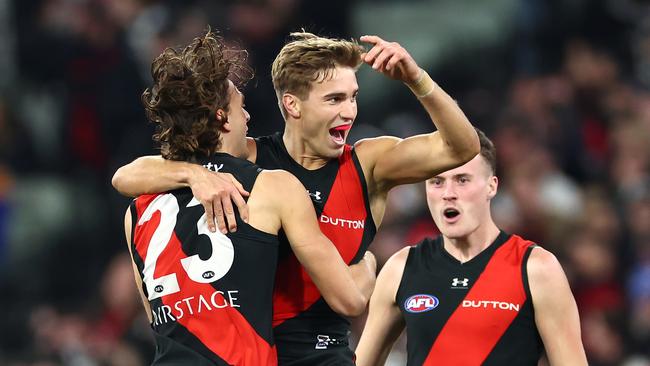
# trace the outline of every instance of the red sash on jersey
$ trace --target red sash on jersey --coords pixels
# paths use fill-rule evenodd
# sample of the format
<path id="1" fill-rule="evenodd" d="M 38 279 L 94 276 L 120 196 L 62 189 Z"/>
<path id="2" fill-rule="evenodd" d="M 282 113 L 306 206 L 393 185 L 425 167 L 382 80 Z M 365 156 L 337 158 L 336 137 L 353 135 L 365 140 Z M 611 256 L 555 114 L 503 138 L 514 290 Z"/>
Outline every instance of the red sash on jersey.
<path id="1" fill-rule="evenodd" d="M 176 322 L 183 326 L 215 354 L 229 364 L 238 365 L 277 365 L 277 359 L 276 350 L 257 334 L 242 314 L 230 306 L 213 311 L 196 312 L 192 315 L 186 314 Z M 161 297 L 163 304 L 172 307 L 179 301 L 188 296 L 202 296 L 209 298 L 216 290 L 212 285 L 195 282 L 190 279 L 181 264 L 181 259 L 186 257 L 180 242 L 174 233 L 169 242 L 157 260 L 154 278 L 174 272 L 182 289 L 182 291 Z M 156 211 L 147 225 L 135 226 L 134 240 L 135 248 L 144 262 L 151 239 L 160 222 L 160 211 Z M 136 201 L 137 215 L 139 219 L 146 208 L 157 195 L 140 196 Z M 224 297 L 217 293 L 216 302 L 225 303 Z"/>
<path id="2" fill-rule="evenodd" d="M 340 167 L 319 221 L 320 230 L 334 243 L 344 262 L 349 264 L 357 253 L 363 237 L 365 222 L 367 215 L 362 184 L 353 159 L 351 146 L 346 145 L 343 153 L 339 158 Z M 286 320 L 294 317 L 314 304 L 321 296 L 316 286 L 294 255 L 290 255 L 279 263 L 276 279 L 276 287 L 274 293 L 274 316 L 273 327 L 277 326 Z"/>
<path id="3" fill-rule="evenodd" d="M 423 365 L 427 366 L 438 365 L 447 365 L 470 366 L 480 365 L 486 358 L 519 312 L 489 307 L 479 309 L 472 307 L 465 307 L 459 305 L 442 329 L 434 343 Z M 477 302 L 489 300 L 518 305 L 520 310 L 527 298 L 523 284 L 522 273 L 522 264 L 527 248 L 534 243 L 525 240 L 513 234 L 509 240 L 497 249 L 484 270 L 470 290 L 464 300 Z"/>

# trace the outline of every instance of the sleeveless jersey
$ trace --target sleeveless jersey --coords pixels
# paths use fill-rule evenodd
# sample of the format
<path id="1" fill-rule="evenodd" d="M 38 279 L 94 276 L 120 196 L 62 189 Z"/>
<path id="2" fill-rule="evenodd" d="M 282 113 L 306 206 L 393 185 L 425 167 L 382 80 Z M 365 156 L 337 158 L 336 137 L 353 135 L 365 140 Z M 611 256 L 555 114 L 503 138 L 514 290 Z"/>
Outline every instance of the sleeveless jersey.
<path id="1" fill-rule="evenodd" d="M 265 169 L 283 169 L 295 175 L 307 189 L 317 214 L 321 231 L 332 241 L 347 264 L 355 263 L 362 259 L 376 232 L 376 228 L 371 214 L 366 183 L 357 155 L 351 146 L 346 145 L 343 154 L 337 159 L 333 159 L 324 166 L 315 170 L 307 170 L 291 158 L 285 147 L 280 132 L 276 134 L 256 139 L 257 149 L 256 164 Z M 274 333 L 281 362 L 283 357 L 284 343 L 304 344 L 310 352 L 338 345 L 347 345 L 347 336 L 349 329 L 349 321 L 337 314 L 327 305 L 313 282 L 290 250 L 285 236 L 280 235 L 281 247 L 274 296 Z"/>
<path id="2" fill-rule="evenodd" d="M 543 350 L 541 340 L 536 327 L 526 268 L 526 263 L 534 244 L 519 237 L 501 232 L 494 243 L 468 262 L 462 263 L 445 251 L 441 237 L 425 240 L 410 249 L 395 300 L 406 322 L 408 365 L 457 365 L 464 366 L 487 365 L 525 365 L 536 366 Z"/>
<path id="3" fill-rule="evenodd" d="M 226 234 L 209 232 L 203 207 L 194 197 L 189 189 L 180 189 L 161 194 L 146 195 L 136 198 L 131 205 L 133 227 L 131 250 L 143 283 L 143 291 L 149 302 L 153 316 L 152 326 L 157 347 L 153 365 L 277 365 L 277 358 L 272 333 L 272 291 L 277 263 L 278 243 L 277 236 L 262 232 L 243 222 L 237 213 L 237 232 Z M 209 170 L 232 173 L 245 188 L 250 191 L 261 169 L 249 162 L 220 152 L 204 163 Z"/>

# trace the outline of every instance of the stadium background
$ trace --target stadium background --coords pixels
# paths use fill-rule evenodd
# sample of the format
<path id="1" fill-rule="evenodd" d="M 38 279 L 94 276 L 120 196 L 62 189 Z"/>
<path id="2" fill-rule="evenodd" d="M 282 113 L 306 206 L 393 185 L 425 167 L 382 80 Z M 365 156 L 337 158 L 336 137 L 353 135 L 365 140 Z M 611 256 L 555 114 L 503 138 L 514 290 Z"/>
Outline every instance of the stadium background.
<path id="1" fill-rule="evenodd" d="M 500 191 L 493 204 L 495 220 L 504 229 L 537 241 L 561 258 L 581 312 L 583 339 L 591 365 L 650 365 L 650 2 L 638 0 L 405 0 L 361 1 L 252 0 L 248 1 L 180 0 L 0 0 L 0 365 L 141 365 L 153 354 L 149 331 L 135 289 L 123 239 L 122 218 L 128 201 L 111 189 L 110 178 L 116 169 L 139 155 L 156 153 L 138 99 L 147 82 L 150 62 L 165 46 L 184 44 L 211 25 L 250 50 L 257 77 L 246 89 L 251 137 L 283 129 L 270 79 L 270 63 L 291 30 L 306 29 L 320 34 L 349 38 L 371 33 L 401 43 L 459 103 L 468 116 L 494 140 L 499 152 Z M 359 114 L 349 140 L 384 134 L 404 136 L 431 130 L 431 124 L 407 88 L 364 67 L 359 71 Z M 436 232 L 427 211 L 422 185 L 403 186 L 392 192 L 383 225 L 371 247 L 381 263 L 393 252 Z M 390 359 L 393 365 L 403 364 L 404 340 L 399 341 Z"/>

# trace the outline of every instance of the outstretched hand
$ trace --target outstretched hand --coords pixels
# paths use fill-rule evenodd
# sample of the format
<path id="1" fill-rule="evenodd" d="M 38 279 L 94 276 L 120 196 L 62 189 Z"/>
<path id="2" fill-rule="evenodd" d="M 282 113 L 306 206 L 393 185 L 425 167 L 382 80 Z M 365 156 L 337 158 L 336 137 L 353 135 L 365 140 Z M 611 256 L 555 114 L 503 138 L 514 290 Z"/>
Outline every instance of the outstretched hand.
<path id="1" fill-rule="evenodd" d="M 362 55 L 362 60 L 376 70 L 392 79 L 399 80 L 408 84 L 416 82 L 420 77 L 421 69 L 412 57 L 399 43 L 393 42 L 388 42 L 377 36 L 369 35 L 360 37 L 361 42 L 369 43 L 373 45 L 370 51 Z"/>
<path id="2" fill-rule="evenodd" d="M 206 169 L 200 169 L 196 175 L 190 180 L 190 187 L 195 198 L 204 206 L 209 230 L 214 233 L 217 227 L 223 234 L 236 231 L 237 227 L 233 205 L 234 202 L 241 218 L 244 222 L 248 222 L 248 207 L 243 197 L 250 195 L 237 180 L 229 173 L 218 173 L 212 172 Z"/>

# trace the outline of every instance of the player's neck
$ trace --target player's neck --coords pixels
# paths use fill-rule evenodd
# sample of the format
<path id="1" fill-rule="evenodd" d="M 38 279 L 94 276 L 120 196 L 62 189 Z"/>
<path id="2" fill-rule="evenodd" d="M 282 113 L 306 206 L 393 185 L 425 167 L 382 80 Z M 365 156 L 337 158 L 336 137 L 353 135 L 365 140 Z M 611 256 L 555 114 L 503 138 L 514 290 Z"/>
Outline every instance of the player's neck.
<path id="1" fill-rule="evenodd" d="M 490 218 L 484 225 L 480 225 L 477 229 L 465 237 L 457 238 L 450 238 L 443 236 L 445 250 L 451 255 L 463 263 L 467 262 L 479 254 L 493 243 L 496 239 L 500 232 L 499 228 L 496 225 Z"/>
<path id="2" fill-rule="evenodd" d="M 245 154 L 242 154 L 241 149 L 237 148 L 242 144 L 240 143 L 238 144 L 231 140 L 228 135 L 223 134 L 221 141 L 221 145 L 217 152 L 226 153 L 235 157 L 242 158 L 246 158 Z"/>
<path id="3" fill-rule="evenodd" d="M 330 159 L 319 156 L 310 149 L 308 145 L 300 133 L 285 126 L 285 130 L 283 136 L 283 141 L 287 151 L 294 161 L 295 161 L 306 169 L 313 170 L 317 169 L 325 165 Z"/>

